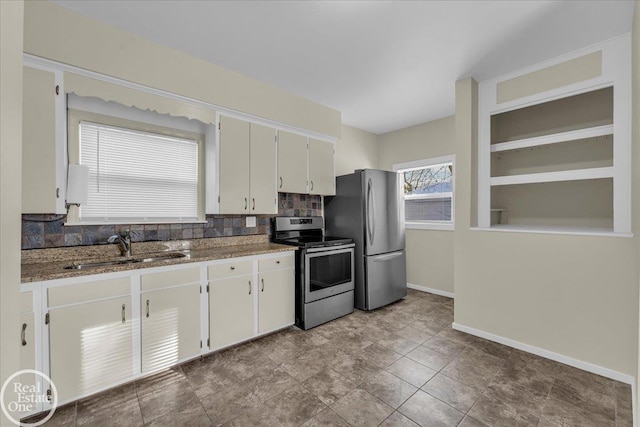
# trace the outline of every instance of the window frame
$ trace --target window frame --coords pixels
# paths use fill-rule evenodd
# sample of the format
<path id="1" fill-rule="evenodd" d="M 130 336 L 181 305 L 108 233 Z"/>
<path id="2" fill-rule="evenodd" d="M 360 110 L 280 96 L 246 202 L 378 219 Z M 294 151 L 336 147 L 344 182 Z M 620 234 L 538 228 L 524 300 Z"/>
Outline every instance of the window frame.
<path id="1" fill-rule="evenodd" d="M 442 156 L 406 162 L 394 164 L 392 169 L 399 174 L 408 170 L 432 167 L 437 165 L 451 163 L 452 165 L 452 191 L 449 193 L 432 193 L 440 195 L 451 195 L 451 221 L 405 221 L 405 229 L 411 229 L 455 231 L 455 192 L 456 175 L 455 155 Z M 406 197 L 403 192 L 401 196 L 404 204 Z M 430 198 L 428 197 L 412 197 L 415 198 Z"/>
<path id="2" fill-rule="evenodd" d="M 93 225 L 150 224 L 206 223 L 205 206 L 205 156 L 205 134 L 186 131 L 128 119 L 74 109 L 68 109 L 67 113 L 68 153 L 68 163 L 80 164 L 80 135 L 79 131 L 81 122 L 89 122 L 141 132 L 151 133 L 196 141 L 198 148 L 197 220 L 180 220 L 176 219 L 158 220 L 145 220 L 141 219 L 117 221 L 81 221 L 79 206 L 70 205 L 65 225 Z"/>

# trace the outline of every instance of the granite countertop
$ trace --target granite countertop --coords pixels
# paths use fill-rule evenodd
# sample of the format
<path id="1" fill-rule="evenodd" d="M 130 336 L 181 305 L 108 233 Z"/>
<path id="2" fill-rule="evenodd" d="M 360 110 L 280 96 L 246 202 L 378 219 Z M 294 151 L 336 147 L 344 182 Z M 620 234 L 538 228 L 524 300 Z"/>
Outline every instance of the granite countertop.
<path id="1" fill-rule="evenodd" d="M 132 258 L 151 257 L 168 252 L 182 252 L 187 256 L 180 258 L 174 258 L 150 262 L 142 262 L 104 266 L 82 269 L 64 269 L 68 266 L 87 263 L 123 260 L 119 253 L 116 245 L 101 245 L 61 248 L 22 250 L 21 282 L 24 283 L 83 276 L 112 272 L 207 261 L 289 251 L 295 251 L 297 247 L 271 243 L 266 235 L 254 235 L 174 241 L 132 243 Z"/>

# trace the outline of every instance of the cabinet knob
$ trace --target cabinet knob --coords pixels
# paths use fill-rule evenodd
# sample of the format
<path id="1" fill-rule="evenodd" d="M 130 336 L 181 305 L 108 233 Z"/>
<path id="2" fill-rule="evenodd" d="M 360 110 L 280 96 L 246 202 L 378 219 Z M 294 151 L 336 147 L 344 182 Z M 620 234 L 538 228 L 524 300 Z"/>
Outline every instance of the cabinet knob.
<path id="1" fill-rule="evenodd" d="M 235 270 L 235 266 L 230 266 L 230 270 L 233 270 L 231 271 Z"/>
<path id="2" fill-rule="evenodd" d="M 276 260 L 276 264 L 280 264 L 280 260 Z"/>

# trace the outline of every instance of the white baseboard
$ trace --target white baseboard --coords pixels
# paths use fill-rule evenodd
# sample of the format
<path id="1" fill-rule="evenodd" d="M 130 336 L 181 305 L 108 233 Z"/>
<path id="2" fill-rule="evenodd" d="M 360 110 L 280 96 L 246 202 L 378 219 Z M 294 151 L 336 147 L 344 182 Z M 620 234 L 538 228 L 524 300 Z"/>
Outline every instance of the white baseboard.
<path id="1" fill-rule="evenodd" d="M 492 341 L 533 354 L 552 360 L 605 377 L 618 381 L 632 386 L 632 392 L 635 391 L 635 379 L 633 376 L 569 357 L 550 351 L 497 335 L 459 324 L 454 322 L 452 325 L 453 329 L 486 339 Z M 635 402 L 635 396 L 633 398 Z"/>
<path id="2" fill-rule="evenodd" d="M 430 293 L 454 299 L 454 293 L 448 292 L 419 285 L 408 283 L 407 284 L 407 288 L 413 289 L 418 291 Z"/>

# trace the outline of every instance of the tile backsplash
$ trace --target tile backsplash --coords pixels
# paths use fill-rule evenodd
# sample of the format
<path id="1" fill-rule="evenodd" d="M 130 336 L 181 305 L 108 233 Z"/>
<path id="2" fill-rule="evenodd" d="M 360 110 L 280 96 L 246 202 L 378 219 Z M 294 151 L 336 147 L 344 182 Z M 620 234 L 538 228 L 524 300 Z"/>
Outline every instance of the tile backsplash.
<path id="1" fill-rule="evenodd" d="M 247 215 L 206 215 L 207 223 L 195 224 L 141 224 L 119 225 L 91 225 L 69 226 L 63 225 L 65 220 L 61 215 L 49 214 L 22 214 L 22 249 L 28 249 L 62 247 L 86 245 L 105 244 L 107 239 L 118 231 L 127 228 L 131 230 L 132 242 L 176 240 L 262 234 L 271 234 L 270 220 L 274 215 L 249 215 L 256 217 L 256 227 L 245 227 L 245 219 Z M 279 193 L 278 208 L 278 216 L 322 216 L 322 196 L 285 193 Z"/>

